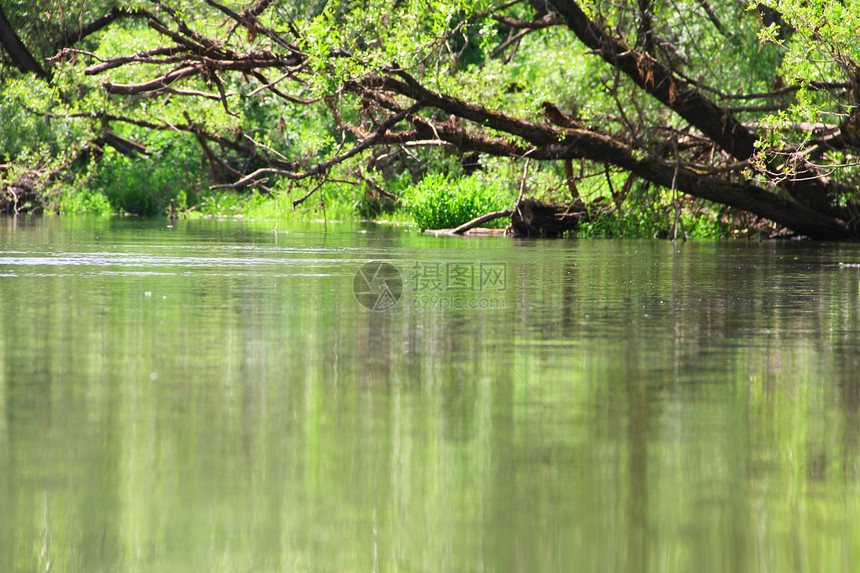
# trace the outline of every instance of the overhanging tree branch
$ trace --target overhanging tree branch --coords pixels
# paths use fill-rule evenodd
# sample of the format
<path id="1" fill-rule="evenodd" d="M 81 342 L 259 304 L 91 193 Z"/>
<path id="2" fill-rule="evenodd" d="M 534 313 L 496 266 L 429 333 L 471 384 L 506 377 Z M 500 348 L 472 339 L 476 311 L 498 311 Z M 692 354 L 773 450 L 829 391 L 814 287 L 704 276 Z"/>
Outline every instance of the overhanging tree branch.
<path id="1" fill-rule="evenodd" d="M 726 109 L 718 107 L 690 82 L 677 76 L 672 69 L 655 59 L 649 54 L 631 49 L 588 18 L 574 0 L 550 0 L 573 33 L 586 45 L 594 50 L 605 61 L 628 76 L 635 84 L 694 126 L 731 156 L 742 161 L 752 158 L 756 151 L 757 136 L 752 133 Z M 810 205 L 834 217 L 846 217 L 849 213 L 837 206 L 833 191 L 840 190 L 831 183 L 825 182 L 812 168 L 806 168 L 792 175 L 784 174 L 770 156 L 766 161 L 762 172 L 787 191 L 802 204 Z"/>
<path id="2" fill-rule="evenodd" d="M 442 140 L 451 142 L 464 151 L 479 151 L 503 156 L 524 157 L 539 160 L 585 159 L 615 165 L 641 178 L 666 188 L 674 188 L 692 196 L 718 202 L 758 214 L 793 229 L 799 233 L 817 238 L 842 239 L 852 236 L 854 232 L 845 220 L 826 212 L 818 211 L 781 194 L 766 190 L 748 181 L 734 181 L 708 167 L 669 161 L 653 156 L 639 157 L 632 146 L 609 135 L 581 127 L 556 127 L 519 120 L 426 88 L 405 72 L 397 71 L 397 75 L 407 80 L 401 81 L 393 78 L 375 77 L 366 80 L 366 88 L 391 92 L 420 100 L 428 105 L 481 125 L 519 137 L 533 145 L 529 150 L 473 133 L 469 134 L 448 124 L 432 125 L 432 131 Z M 419 129 L 412 133 L 399 134 L 399 140 L 424 138 L 431 128 L 425 119 L 412 118 Z M 389 143 L 395 140 L 390 137 L 382 140 Z"/>
<path id="3" fill-rule="evenodd" d="M 676 76 L 672 70 L 646 53 L 636 51 L 618 41 L 587 17 L 574 0 L 550 0 L 569 27 L 584 44 L 597 52 L 602 59 L 628 76 L 637 85 L 697 128 L 735 158 L 745 160 L 754 154 L 756 137 L 731 115 L 705 97 L 698 89 Z"/>
<path id="4" fill-rule="evenodd" d="M 212 189 L 241 187 L 250 184 L 257 184 L 262 177 L 277 176 L 282 176 L 292 180 L 300 180 L 324 174 L 333 166 L 341 163 L 380 142 L 388 130 L 407 117 L 421 109 L 424 105 L 420 103 L 416 103 L 409 108 L 394 115 L 382 122 L 372 135 L 368 137 L 347 151 L 320 163 L 308 170 L 298 173 L 292 171 L 267 168 L 260 169 L 241 179 L 231 184 L 212 186 Z"/>
<path id="5" fill-rule="evenodd" d="M 660 20 L 667 10 L 651 0 L 625 0 L 618 8 L 622 17 L 613 30 L 586 15 L 576 0 L 551 0 L 556 12 L 539 12 L 536 20 L 514 18 L 516 1 L 506 5 L 496 14 L 467 14 L 411 48 L 426 51 L 404 69 L 395 64 L 380 68 L 393 39 L 383 33 L 357 41 L 348 34 L 328 42 L 287 18 L 276 19 L 279 29 L 257 18 L 273 2 L 262 0 L 240 11 L 222 0 L 206 0 L 192 11 L 177 11 L 175 3 L 155 1 L 146 21 L 165 45 L 103 61 L 84 51 L 75 52 L 93 63 L 84 73 L 93 76 L 138 63 L 147 75 L 128 82 L 107 77 L 102 86 L 112 96 L 127 96 L 129 118 L 113 118 L 147 128 L 193 132 L 210 163 L 235 182 L 213 188 L 253 186 L 263 189 L 272 175 L 293 180 L 328 177 L 332 168 L 375 146 L 398 146 L 400 154 L 416 147 L 447 147 L 462 153 L 562 162 L 571 191 L 575 190 L 572 160 L 583 160 L 629 172 L 624 190 L 609 189 L 616 200 L 627 192 L 634 178 L 749 211 L 810 236 L 836 238 L 859 234 L 850 217 L 851 194 L 819 167 L 836 149 L 849 156 L 855 143 L 855 119 L 831 119 L 828 130 L 810 129 L 808 138 L 791 126 L 794 143 L 775 149 L 757 148 L 758 116 L 736 115 L 725 103 L 734 99 L 764 100 L 761 105 L 739 107 L 734 111 L 757 114 L 769 109 L 797 88 L 768 93 L 728 94 L 707 87 L 706 80 L 717 85 L 709 75 L 681 71 L 694 57 L 682 61 L 661 50 L 666 23 Z M 482 62 L 462 74 L 464 91 L 490 55 L 517 45 L 524 32 L 544 36 L 571 50 L 556 32 L 540 32 L 546 27 L 562 25 L 580 42 L 614 69 L 615 80 L 599 78 L 618 104 L 618 110 L 581 119 L 577 110 L 566 116 L 554 102 L 546 101 L 543 110 L 522 110 L 522 97 L 511 98 L 518 111 L 511 113 L 505 94 L 530 89 L 518 84 L 496 90 L 491 107 L 475 97 L 454 97 L 430 85 L 445 85 L 428 72 L 436 64 L 450 63 L 463 53 L 440 47 L 455 34 L 464 34 L 491 18 L 512 29 L 479 50 Z M 170 125 L 153 117 L 152 107 L 135 106 L 141 99 L 161 96 L 175 102 L 186 96 L 221 100 L 228 113 L 240 111 L 245 102 L 267 92 L 283 98 L 279 105 L 309 106 L 341 95 L 355 107 L 343 114 L 333 107 L 314 107 L 313 114 L 330 113 L 336 119 L 326 128 L 358 139 L 348 150 L 314 166 L 298 167 L 272 146 L 250 145 L 241 138 L 247 115 L 231 119 L 224 132 L 236 134 L 236 140 L 206 132 L 187 116 L 187 125 Z M 687 5 L 701 22 L 696 24 L 717 38 L 714 27 L 728 32 L 707 1 L 692 0 Z M 242 169 L 217 156 L 230 157 L 235 151 L 247 159 Z M 560 89 L 554 96 L 564 110 L 577 108 Z M 114 12 L 78 32 L 94 30 L 109 18 L 119 19 L 123 12 Z M 843 106 L 853 83 L 836 95 Z M 638 37 L 632 50 L 622 37 Z M 203 14 L 217 20 L 208 28 Z M 642 104 L 646 97 L 658 105 Z M 399 122 L 409 125 L 395 131 Z M 523 4 L 523 15 L 532 12 Z"/>
<path id="6" fill-rule="evenodd" d="M 129 17 L 152 17 L 149 13 L 143 10 L 134 10 L 126 8 L 114 7 L 109 13 L 87 24 L 81 26 L 77 29 L 70 32 L 66 31 L 58 41 L 53 46 L 53 51 L 58 52 L 73 45 L 87 37 L 105 28 L 118 20 Z"/>

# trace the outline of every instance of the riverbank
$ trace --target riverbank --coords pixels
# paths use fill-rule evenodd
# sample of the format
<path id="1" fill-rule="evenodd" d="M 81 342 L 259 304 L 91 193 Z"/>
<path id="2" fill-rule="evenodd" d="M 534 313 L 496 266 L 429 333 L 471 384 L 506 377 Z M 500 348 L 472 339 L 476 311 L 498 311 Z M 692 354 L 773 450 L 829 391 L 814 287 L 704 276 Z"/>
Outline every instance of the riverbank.
<path id="1" fill-rule="evenodd" d="M 320 191 L 297 206 L 295 194 L 278 192 L 270 196 L 254 192 L 214 191 L 204 196 L 195 196 L 196 201 L 191 205 L 187 194 L 178 193 L 176 215 L 181 219 L 239 219 L 269 222 L 317 221 L 372 222 L 389 225 L 410 227 L 435 234 L 443 234 L 474 218 L 497 209 L 509 210 L 516 205 L 516 198 L 509 198 L 498 192 L 492 202 L 476 193 L 467 206 L 451 191 L 439 192 L 419 189 L 386 205 L 372 204 L 351 189 L 345 194 L 342 189 L 331 189 Z M 563 234 L 570 237 L 693 239 L 725 239 L 753 236 L 777 236 L 777 229 L 765 222 L 727 212 L 719 212 L 707 205 L 693 201 L 679 202 L 676 213 L 666 209 L 664 202 L 659 196 L 638 211 L 616 208 L 599 199 L 589 204 L 593 214 L 575 229 Z M 33 205 L 21 205 L 21 215 L 33 211 L 50 216 L 69 216 L 82 215 L 138 217 L 134 214 L 115 209 L 103 194 L 86 188 L 55 195 L 43 209 L 27 209 Z M 474 230 L 470 235 L 486 233 L 501 234 L 511 223 L 510 217 L 502 217 L 481 225 L 485 230 Z M 143 219 L 168 218 L 168 208 Z"/>

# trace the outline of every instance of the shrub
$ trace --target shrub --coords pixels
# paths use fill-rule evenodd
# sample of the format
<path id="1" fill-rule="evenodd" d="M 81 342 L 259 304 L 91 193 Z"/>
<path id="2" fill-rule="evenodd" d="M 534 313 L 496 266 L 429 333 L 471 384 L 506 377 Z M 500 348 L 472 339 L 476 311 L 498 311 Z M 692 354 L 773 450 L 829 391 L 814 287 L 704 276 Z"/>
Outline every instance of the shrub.
<path id="1" fill-rule="evenodd" d="M 442 174 L 429 174 L 423 178 L 421 182 L 406 191 L 403 197 L 404 205 L 422 230 L 429 229 L 454 228 L 484 214 L 512 207 L 514 199 L 502 183 L 478 175 L 454 179 Z M 491 222 L 497 225 L 504 223 L 502 219 Z"/>
<path id="2" fill-rule="evenodd" d="M 83 186 L 76 186 L 62 190 L 49 207 L 58 213 L 66 215 L 73 214 L 84 214 L 99 215 L 103 216 L 112 214 L 112 210 L 110 202 L 101 192 L 89 189 Z"/>
<path id="3" fill-rule="evenodd" d="M 106 197 L 115 211 L 144 216 L 163 214 L 171 198 L 182 206 L 187 203 L 195 203 L 196 193 L 202 186 L 202 177 L 199 154 L 192 144 L 169 134 L 154 134 L 147 142 L 150 155 L 133 158 L 126 157 L 109 148 L 98 164 L 92 186 Z"/>

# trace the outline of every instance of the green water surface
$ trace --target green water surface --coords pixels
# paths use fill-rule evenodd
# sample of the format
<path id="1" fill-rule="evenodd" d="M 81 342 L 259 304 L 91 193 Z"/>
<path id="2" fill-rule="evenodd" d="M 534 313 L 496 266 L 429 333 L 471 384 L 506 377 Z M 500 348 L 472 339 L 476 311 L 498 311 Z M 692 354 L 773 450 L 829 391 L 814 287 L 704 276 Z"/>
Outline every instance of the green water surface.
<path id="1" fill-rule="evenodd" d="M 151 222 L 119 219 L 0 219 L 0 571 L 860 571 L 860 338 L 858 288 L 860 246 L 793 242 L 693 242 L 429 237 L 410 230 L 359 224 L 274 224 L 216 221 Z M 356 272 L 371 261 L 388 261 L 400 278 L 366 283 L 386 311 L 369 311 L 356 301 Z"/>

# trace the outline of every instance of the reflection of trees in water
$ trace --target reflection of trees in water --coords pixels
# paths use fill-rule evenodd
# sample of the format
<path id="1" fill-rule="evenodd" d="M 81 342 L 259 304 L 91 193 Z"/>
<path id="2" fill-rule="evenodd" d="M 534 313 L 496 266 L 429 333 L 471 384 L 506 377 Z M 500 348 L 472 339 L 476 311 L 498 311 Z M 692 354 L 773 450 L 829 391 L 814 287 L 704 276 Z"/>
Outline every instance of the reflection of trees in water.
<path id="1" fill-rule="evenodd" d="M 815 521 L 784 513 L 804 510 L 812 501 L 801 495 L 793 509 L 775 508 L 773 496 L 788 487 L 806 491 L 815 480 L 829 491 L 841 490 L 843 480 L 857 478 L 860 389 L 856 379 L 858 273 L 837 267 L 841 252 L 770 244 L 753 250 L 745 245 L 732 249 L 693 245 L 679 245 L 677 255 L 654 259 L 653 267 L 633 256 L 621 258 L 607 245 L 604 262 L 594 260 L 593 252 L 573 255 L 544 289 L 561 291 L 555 300 L 550 291 L 538 294 L 542 301 L 558 301 L 524 324 L 554 315 L 557 321 L 528 333 L 550 344 L 541 358 L 561 371 L 581 372 L 591 390 L 588 409 L 602 413 L 588 429 L 595 443 L 609 441 L 621 449 L 618 471 L 626 471 L 627 483 L 615 482 L 619 497 L 626 499 L 628 563 L 635 568 L 655 557 L 648 553 L 666 533 L 667 513 L 691 500 L 667 501 L 665 488 L 678 481 L 678 496 L 688 496 L 704 485 L 701 495 L 709 504 L 693 501 L 687 511 L 700 511 L 698 530 L 712 535 L 721 520 L 734 524 L 722 533 L 723 553 L 717 557 L 705 544 L 698 547 L 700 562 L 723 562 L 737 570 L 759 555 L 773 551 L 774 523 L 797 518 L 813 529 Z M 801 562 L 815 553 L 818 539 L 785 547 L 786 557 Z M 694 517 L 680 514 L 677 526 Z M 614 420 L 620 427 L 606 426 L 606 420 Z M 790 537 L 800 533 L 789 527 Z"/>

